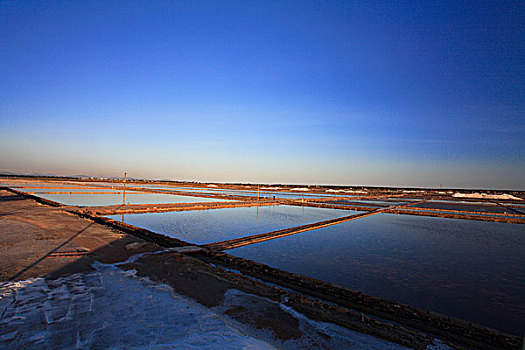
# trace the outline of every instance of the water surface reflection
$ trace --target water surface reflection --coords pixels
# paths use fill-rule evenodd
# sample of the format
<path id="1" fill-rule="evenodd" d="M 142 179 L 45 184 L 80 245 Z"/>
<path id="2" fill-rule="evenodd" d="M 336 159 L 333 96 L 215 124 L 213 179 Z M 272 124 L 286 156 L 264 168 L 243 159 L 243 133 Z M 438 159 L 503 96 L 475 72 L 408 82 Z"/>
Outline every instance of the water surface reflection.
<path id="1" fill-rule="evenodd" d="M 359 213 L 351 210 L 338 210 L 319 208 L 292 206 L 277 206 L 245 207 L 192 211 L 125 215 L 125 223 L 144 228 L 189 242 L 197 244 L 203 244 L 243 237 L 252 235 L 316 222 Z M 122 217 L 117 215 L 107 217 L 120 221 Z"/>
<path id="2" fill-rule="evenodd" d="M 520 336 L 525 328 L 525 233 L 523 225 L 384 214 L 378 214 L 369 217 L 317 230 L 230 250 L 228 253 L 260 262 L 288 271 L 305 275 L 341 285 L 370 294 L 469 320 Z"/>
<path id="3" fill-rule="evenodd" d="M 66 205 L 87 206 L 96 206 L 115 205 L 122 204 L 123 198 L 123 194 L 38 194 L 39 197 L 46 198 Z M 130 192 L 126 191 L 125 199 L 125 203 L 134 204 L 147 204 L 188 203 L 222 201 L 222 200 L 207 198 L 187 196 L 181 196 L 166 194 L 144 193 Z"/>

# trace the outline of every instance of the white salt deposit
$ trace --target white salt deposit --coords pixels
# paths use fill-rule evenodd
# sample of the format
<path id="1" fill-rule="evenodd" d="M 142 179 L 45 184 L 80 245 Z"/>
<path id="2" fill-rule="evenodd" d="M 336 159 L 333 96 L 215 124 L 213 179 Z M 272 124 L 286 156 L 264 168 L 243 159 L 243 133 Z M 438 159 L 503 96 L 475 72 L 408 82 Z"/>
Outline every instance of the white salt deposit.
<path id="1" fill-rule="evenodd" d="M 307 188 L 294 188 L 290 189 L 290 191 L 309 191 L 309 189 Z"/>
<path id="2" fill-rule="evenodd" d="M 216 185 L 209 185 L 206 187 L 217 188 L 219 187 Z"/>
<path id="3" fill-rule="evenodd" d="M 279 187 L 262 187 L 259 189 L 264 190 L 279 190 L 283 188 Z"/>
<path id="4" fill-rule="evenodd" d="M 508 194 L 498 194 L 500 195 L 495 194 L 477 193 L 461 193 L 457 192 L 453 194 L 453 197 L 462 198 L 476 198 L 489 199 L 506 200 L 510 199 L 515 200 L 522 200 L 524 199 Z"/>
<path id="5" fill-rule="evenodd" d="M 262 349 L 273 349 L 273 345 L 243 333 L 233 322 L 186 298 L 175 294 L 165 285 L 152 283 L 145 279 L 135 278 L 133 272 L 125 272 L 115 267 L 98 265 L 96 273 L 76 274 L 53 281 L 39 278 L 18 282 L 7 282 L 0 285 L 0 308 L 2 316 L 0 323 L 0 346 L 12 349 L 83 348 L 125 348 L 136 347 L 148 349 L 174 348 L 187 349 L 241 349 L 245 348 Z"/>
<path id="6" fill-rule="evenodd" d="M 101 348 L 124 349 L 130 348 L 155 349 L 309 349 L 314 347 L 356 349 L 405 349 L 400 346 L 371 336 L 358 333 L 333 324 L 313 321 L 285 305 L 279 304 L 281 308 L 288 312 L 299 321 L 299 328 L 305 334 L 301 338 L 284 342 L 276 340 L 268 331 L 255 330 L 224 315 L 223 311 L 234 306 L 241 306 L 249 311 L 255 300 L 263 298 L 234 290 L 227 291 L 223 306 L 209 309 L 188 298 L 174 293 L 171 287 L 135 276 L 135 271 L 124 271 L 113 265 L 94 263 L 95 272 L 75 274 L 54 280 L 36 278 L 23 281 L 0 283 L 0 348 L 18 349 L 79 348 Z"/>

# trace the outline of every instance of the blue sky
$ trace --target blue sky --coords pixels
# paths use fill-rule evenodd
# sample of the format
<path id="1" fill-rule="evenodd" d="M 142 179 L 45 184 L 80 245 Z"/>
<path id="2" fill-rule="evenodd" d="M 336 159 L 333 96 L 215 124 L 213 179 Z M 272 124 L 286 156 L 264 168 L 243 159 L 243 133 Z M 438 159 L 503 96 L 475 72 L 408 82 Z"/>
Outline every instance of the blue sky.
<path id="1" fill-rule="evenodd" d="M 323 2 L 293 1 L 100 1 L 34 2 L 0 1 L 0 171 L 117 176 L 126 171 L 132 176 L 200 181 L 456 187 L 525 189 L 525 85 L 524 12 L 517 1 L 477 1 L 387 2 L 345 1 Z"/>

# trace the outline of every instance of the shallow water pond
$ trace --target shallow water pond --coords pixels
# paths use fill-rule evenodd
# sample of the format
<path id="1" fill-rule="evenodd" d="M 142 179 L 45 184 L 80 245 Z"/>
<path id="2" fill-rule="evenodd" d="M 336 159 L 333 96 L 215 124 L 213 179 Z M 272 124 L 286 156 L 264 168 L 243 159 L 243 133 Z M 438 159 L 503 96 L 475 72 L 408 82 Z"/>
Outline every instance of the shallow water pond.
<path id="1" fill-rule="evenodd" d="M 121 194 L 122 197 L 122 192 L 115 189 L 107 188 L 109 189 L 93 188 L 70 188 L 64 187 L 66 188 L 20 188 L 16 190 L 20 190 L 18 191 L 33 193 L 38 195 L 43 194 L 50 192 L 61 192 L 57 194 L 76 194 L 78 191 L 83 193 L 88 192 L 95 194 L 103 194 L 111 192 L 115 194 Z M 125 191 L 128 193 L 128 190 Z"/>
<path id="2" fill-rule="evenodd" d="M 84 206 L 101 206 L 122 204 L 123 198 L 123 194 L 37 194 L 40 197 L 48 199 L 67 205 Z M 187 196 L 182 196 L 166 194 L 144 193 L 139 193 L 132 191 L 134 192 L 126 192 L 125 203 L 132 204 L 147 204 L 188 203 L 222 201 L 217 199 Z"/>
<path id="3" fill-rule="evenodd" d="M 525 225 L 385 214 L 377 214 L 372 216 L 320 229 L 278 239 L 229 250 L 230 254 L 263 263 L 281 269 L 334 283 L 369 294 L 386 298 L 414 306 L 432 310 L 489 326 L 521 337 L 525 324 Z"/>
<path id="4" fill-rule="evenodd" d="M 196 244 L 204 244 L 248 236 L 335 218 L 352 215 L 358 213 L 354 211 L 292 206 L 277 206 L 244 207 L 207 210 L 124 215 L 124 222 L 136 226 L 148 229 L 155 232 Z M 118 221 L 122 221 L 122 215 L 107 216 Z"/>

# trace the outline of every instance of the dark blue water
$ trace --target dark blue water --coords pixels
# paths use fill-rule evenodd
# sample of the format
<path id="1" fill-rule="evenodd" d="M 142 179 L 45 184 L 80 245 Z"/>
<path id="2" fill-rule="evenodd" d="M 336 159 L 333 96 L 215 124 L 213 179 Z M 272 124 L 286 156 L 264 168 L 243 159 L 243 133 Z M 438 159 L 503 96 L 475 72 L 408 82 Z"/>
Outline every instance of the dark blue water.
<path id="1" fill-rule="evenodd" d="M 354 211 L 292 206 L 262 206 L 260 207 L 248 207 L 176 212 L 137 214 L 124 215 L 124 221 L 129 224 L 180 239 L 190 243 L 203 244 L 232 239 L 316 222 L 359 213 Z M 122 221 L 122 215 L 107 216 L 118 221 Z"/>
<path id="2" fill-rule="evenodd" d="M 257 261 L 281 269 L 331 282 L 373 295 L 432 310 L 489 326 L 521 337 L 525 328 L 525 225 L 436 218 L 430 218 L 383 214 L 378 214 L 369 217 L 291 236 L 226 251 L 233 255 Z"/>

